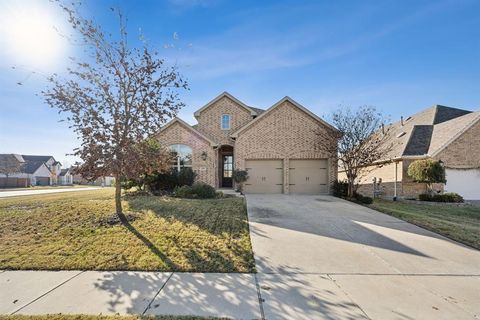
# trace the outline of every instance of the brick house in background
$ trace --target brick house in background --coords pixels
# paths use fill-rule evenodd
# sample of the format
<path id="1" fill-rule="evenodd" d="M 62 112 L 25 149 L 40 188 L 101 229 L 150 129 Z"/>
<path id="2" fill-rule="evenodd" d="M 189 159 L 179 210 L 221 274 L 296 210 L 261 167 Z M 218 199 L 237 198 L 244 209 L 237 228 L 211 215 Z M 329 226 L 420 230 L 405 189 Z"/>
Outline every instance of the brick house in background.
<path id="1" fill-rule="evenodd" d="M 246 105 L 225 91 L 194 113 L 198 124 L 191 126 L 177 117 L 164 126 L 156 136 L 162 145 L 167 146 L 175 155 L 174 167 L 191 167 L 197 174 L 197 179 L 218 188 L 233 188 L 232 172 L 235 168 L 247 170 L 249 178 L 245 184 L 245 193 L 299 193 L 312 194 L 329 193 L 331 184 L 337 177 L 337 155 L 327 154 L 317 147 L 319 143 L 336 143 L 336 141 L 319 141 L 319 131 L 337 130 L 289 97 L 285 97 L 268 109 L 264 110 Z"/>
<path id="2" fill-rule="evenodd" d="M 414 197 L 426 192 L 426 185 L 414 182 L 407 172 L 409 164 L 416 160 L 430 158 L 442 162 L 446 170 L 446 184 L 435 185 L 435 189 L 458 193 L 468 200 L 480 200 L 480 112 L 476 112 L 443 106 L 436 105 L 390 125 L 385 128 L 388 135 L 387 140 L 393 147 L 390 153 L 385 156 L 385 161 L 381 161 L 376 165 L 370 167 L 367 174 L 360 180 L 359 192 L 366 195 L 372 195 L 374 191 L 373 179 L 377 182 L 375 189 L 383 196 L 392 197 L 395 193 L 395 180 L 396 182 L 396 194 L 400 197 Z M 340 171 L 338 176 L 341 180 L 344 176 L 344 172 Z"/>

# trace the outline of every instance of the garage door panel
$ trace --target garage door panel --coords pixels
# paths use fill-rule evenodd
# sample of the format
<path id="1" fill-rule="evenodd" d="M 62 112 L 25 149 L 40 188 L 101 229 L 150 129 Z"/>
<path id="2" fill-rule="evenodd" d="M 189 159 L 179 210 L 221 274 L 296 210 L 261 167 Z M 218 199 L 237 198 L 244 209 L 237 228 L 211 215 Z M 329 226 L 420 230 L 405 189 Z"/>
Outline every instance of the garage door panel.
<path id="1" fill-rule="evenodd" d="M 248 178 L 245 184 L 245 193 L 283 193 L 283 160 L 246 160 L 246 169 L 248 173 Z"/>
<path id="2" fill-rule="evenodd" d="M 325 159 L 300 159 L 298 160 L 290 160 L 289 177 L 290 189 L 290 193 L 315 194 L 328 193 L 328 161 Z"/>

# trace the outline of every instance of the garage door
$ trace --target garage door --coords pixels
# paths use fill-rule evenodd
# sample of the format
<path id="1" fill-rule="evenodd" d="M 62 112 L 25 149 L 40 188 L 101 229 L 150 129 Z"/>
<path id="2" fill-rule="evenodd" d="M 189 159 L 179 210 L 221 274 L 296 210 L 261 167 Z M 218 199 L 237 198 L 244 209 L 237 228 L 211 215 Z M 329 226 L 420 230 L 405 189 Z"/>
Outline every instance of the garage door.
<path id="1" fill-rule="evenodd" d="M 463 170 L 459 169 L 452 169 L 446 168 L 446 179 L 445 192 L 455 192 L 459 194 L 466 200 L 480 200 L 480 169 L 467 169 Z"/>
<path id="2" fill-rule="evenodd" d="M 248 178 L 245 184 L 245 193 L 283 193 L 283 160 L 246 160 L 246 169 L 248 173 Z"/>
<path id="3" fill-rule="evenodd" d="M 38 185 L 45 186 L 50 185 L 50 178 L 48 177 L 37 177 L 39 176 L 35 177 L 36 183 Z"/>
<path id="4" fill-rule="evenodd" d="M 320 159 L 316 160 L 290 160 L 289 173 L 289 183 L 290 193 L 307 194 L 320 194 L 328 192 L 328 161 L 325 159 Z"/>

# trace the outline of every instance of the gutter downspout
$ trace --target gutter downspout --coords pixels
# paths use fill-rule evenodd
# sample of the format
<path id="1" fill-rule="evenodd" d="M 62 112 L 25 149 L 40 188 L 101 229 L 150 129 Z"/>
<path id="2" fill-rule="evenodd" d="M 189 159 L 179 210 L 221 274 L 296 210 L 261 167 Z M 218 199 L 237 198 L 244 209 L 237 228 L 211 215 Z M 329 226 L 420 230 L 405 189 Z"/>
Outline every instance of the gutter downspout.
<path id="1" fill-rule="evenodd" d="M 394 180 L 394 194 L 393 201 L 396 201 L 397 199 L 397 182 L 398 178 L 397 173 L 398 163 L 399 162 L 395 161 L 395 165 Z"/>

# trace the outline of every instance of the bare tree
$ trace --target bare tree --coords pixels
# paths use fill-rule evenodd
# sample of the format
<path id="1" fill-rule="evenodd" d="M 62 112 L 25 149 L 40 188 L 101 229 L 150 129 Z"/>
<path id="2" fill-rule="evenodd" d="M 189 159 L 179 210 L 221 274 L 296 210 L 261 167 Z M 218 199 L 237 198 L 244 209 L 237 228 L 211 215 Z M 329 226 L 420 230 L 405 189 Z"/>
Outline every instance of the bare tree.
<path id="1" fill-rule="evenodd" d="M 117 215 L 124 221 L 121 200 L 121 182 L 125 179 L 135 179 L 140 175 L 161 169 L 166 163 L 166 154 L 163 147 L 148 139 L 169 119 L 175 116 L 180 108 L 185 105 L 178 98 L 179 90 L 187 88 L 187 84 L 180 76 L 176 67 L 168 67 L 156 51 L 152 50 L 147 43 L 140 41 L 138 45 L 132 46 L 128 41 L 126 24 L 127 20 L 119 10 L 111 9 L 117 16 L 119 23 L 119 31 L 117 35 L 106 34 L 100 25 L 80 14 L 77 5 L 58 2 L 59 5 L 67 15 L 70 24 L 79 37 L 71 38 L 84 48 L 84 53 L 78 57 L 71 57 L 71 64 L 64 77 L 55 74 L 48 78 L 50 85 L 43 93 L 47 103 L 66 115 L 66 119 L 81 141 L 80 147 L 75 149 L 73 155 L 78 156 L 83 162 L 77 165 L 76 172 L 91 180 L 107 175 L 113 175 L 116 180 L 115 202 Z"/>
<path id="2" fill-rule="evenodd" d="M 348 107 L 342 107 L 332 113 L 331 118 L 332 124 L 339 130 L 338 132 L 328 131 L 319 132 L 319 147 L 325 151 L 332 154 L 337 153 L 340 169 L 345 171 L 348 184 L 348 197 L 353 197 L 356 190 L 358 179 L 378 161 L 383 160 L 390 150 L 392 146 L 387 143 L 387 131 L 389 129 L 384 127 L 385 118 L 375 107 L 367 106 L 362 106 L 355 110 Z M 337 141 L 338 138 L 338 144 L 325 144 L 324 141 Z"/>
<path id="3" fill-rule="evenodd" d="M 8 187 L 8 180 L 10 175 L 13 174 L 17 173 L 22 172 L 23 167 L 24 163 L 20 161 L 17 158 L 14 154 L 0 154 L 0 174 L 1 174 L 5 175 L 6 179 L 6 184 Z"/>

